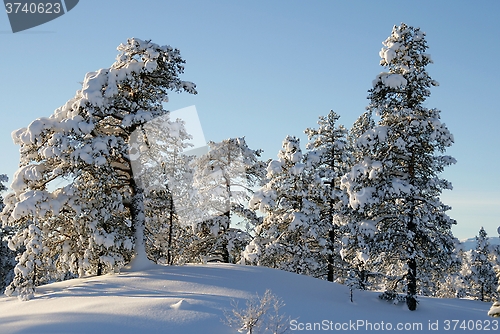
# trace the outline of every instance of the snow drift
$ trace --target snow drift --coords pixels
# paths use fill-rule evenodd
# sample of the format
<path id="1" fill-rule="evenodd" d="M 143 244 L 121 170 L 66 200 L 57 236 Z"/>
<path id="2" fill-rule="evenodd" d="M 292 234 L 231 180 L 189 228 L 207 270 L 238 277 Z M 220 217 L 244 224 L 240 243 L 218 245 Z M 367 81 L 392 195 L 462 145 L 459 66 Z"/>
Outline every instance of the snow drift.
<path id="1" fill-rule="evenodd" d="M 477 301 L 453 299 L 419 298 L 420 304 L 416 312 L 407 311 L 406 305 L 393 305 L 379 299 L 377 293 L 355 291 L 353 304 L 349 299 L 349 289 L 345 286 L 270 268 L 222 264 L 208 265 L 152 266 L 142 271 L 77 279 L 39 286 L 33 300 L 21 302 L 14 298 L 0 297 L 0 332 L 5 333 L 206 333 L 220 334 L 237 332 L 220 321 L 224 318 L 224 310 L 230 310 L 232 301 L 244 306 L 246 300 L 269 289 L 286 304 L 280 311 L 292 319 L 289 332 L 304 332 L 308 328 L 324 331 L 343 332 L 353 330 L 354 323 L 357 331 L 367 331 L 390 327 L 397 331 L 398 323 L 403 330 L 412 326 L 411 332 L 434 332 L 428 328 L 437 324 L 440 331 L 444 331 L 447 325 L 453 327 L 453 320 L 478 323 L 489 326 L 492 331 L 499 323 L 486 315 L 491 304 Z"/>

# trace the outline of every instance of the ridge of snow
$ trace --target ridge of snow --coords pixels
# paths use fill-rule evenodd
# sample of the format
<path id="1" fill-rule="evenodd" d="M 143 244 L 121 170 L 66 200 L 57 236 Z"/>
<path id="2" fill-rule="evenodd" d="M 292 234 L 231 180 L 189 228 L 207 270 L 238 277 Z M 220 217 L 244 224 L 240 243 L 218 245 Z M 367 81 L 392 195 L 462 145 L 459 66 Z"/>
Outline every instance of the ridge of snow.
<path id="1" fill-rule="evenodd" d="M 153 265 L 147 270 L 83 278 L 54 283 L 38 287 L 34 299 L 22 303 L 16 298 L 0 297 L 0 320 L 2 333 L 155 333 L 190 333 L 227 334 L 236 332 L 221 321 L 224 317 L 224 310 L 232 310 L 231 301 L 237 301 L 240 308 L 244 306 L 247 298 L 255 297 L 256 292 L 261 297 L 268 288 L 286 304 L 279 312 L 301 323 L 320 323 L 324 320 L 336 323 L 347 323 L 360 320 L 373 323 L 422 323 L 424 329 L 418 333 L 429 333 L 428 324 L 437 320 L 442 330 L 445 319 L 494 321 L 486 315 L 491 304 L 478 301 L 419 297 L 420 303 L 417 310 L 413 312 L 408 311 L 405 305 L 394 305 L 378 299 L 378 292 L 354 291 L 354 304 L 349 301 L 349 287 L 310 277 L 263 267 L 222 264 L 204 265 L 162 266 Z M 359 332 L 367 331 L 360 327 Z"/>

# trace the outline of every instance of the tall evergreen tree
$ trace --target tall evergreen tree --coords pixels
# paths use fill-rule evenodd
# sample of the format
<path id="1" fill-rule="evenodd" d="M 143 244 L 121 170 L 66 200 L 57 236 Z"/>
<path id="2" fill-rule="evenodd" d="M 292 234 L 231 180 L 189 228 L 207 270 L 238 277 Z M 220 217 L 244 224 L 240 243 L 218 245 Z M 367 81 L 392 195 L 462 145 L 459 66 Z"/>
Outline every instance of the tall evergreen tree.
<path id="1" fill-rule="evenodd" d="M 320 116 L 318 123 L 319 127 L 317 129 L 309 128 L 305 130 L 309 140 L 307 147 L 306 160 L 313 172 L 315 177 L 322 182 L 322 192 L 318 198 L 319 202 L 317 206 L 321 207 L 320 218 L 326 226 L 330 226 L 327 248 L 328 256 L 328 267 L 327 280 L 332 282 L 337 278 L 345 275 L 345 264 L 340 255 L 341 242 L 340 232 L 341 222 L 345 219 L 347 199 L 347 194 L 340 187 L 341 176 L 345 174 L 351 163 L 352 157 L 348 149 L 347 138 L 347 131 L 344 126 L 337 124 L 340 116 L 332 110 L 326 117 Z"/>
<path id="2" fill-rule="evenodd" d="M 379 273 L 370 271 L 372 267 L 370 252 L 373 242 L 374 226 L 374 222 L 366 218 L 364 214 L 347 206 L 344 210 L 346 211 L 344 217 L 341 229 L 342 240 L 340 253 L 344 261 L 348 263 L 347 267 L 349 271 L 347 284 L 354 288 L 364 290 L 369 288 L 374 284 L 368 280 L 371 278 L 379 278 Z M 368 146 L 358 146 L 357 141 L 363 134 L 375 127 L 375 123 L 373 119 L 371 111 L 366 111 L 354 122 L 347 135 L 348 150 L 352 156 L 351 163 L 348 165 L 347 172 L 356 164 L 362 162 L 364 158 L 372 155 L 372 149 Z"/>
<path id="3" fill-rule="evenodd" d="M 268 181 L 260 190 L 256 191 L 249 203 L 249 207 L 254 210 L 258 210 L 265 214 L 262 224 L 256 228 L 256 235 L 254 239 L 247 247 L 244 253 L 245 260 L 253 264 L 261 265 L 317 277 L 324 277 L 327 273 L 328 235 L 331 225 L 325 220 L 320 219 L 320 207 L 317 200 L 320 196 L 323 184 L 308 168 L 300 147 L 299 138 L 287 136 L 283 142 L 282 149 L 278 155 L 278 160 L 270 161 L 267 168 L 267 175 Z"/>
<path id="4" fill-rule="evenodd" d="M 372 151 L 371 156 L 363 157 L 343 179 L 343 184 L 350 197 L 350 205 L 376 224 L 375 243 L 377 249 L 370 250 L 373 260 L 395 283 L 403 281 L 407 305 L 410 310 L 416 310 L 417 281 L 434 270 L 448 266 L 453 261 L 451 256 L 454 245 L 451 227 L 455 222 L 445 212 L 451 208 L 441 203 L 439 197 L 443 189 L 452 189 L 451 183 L 438 177 L 445 167 L 455 163 L 455 158 L 441 154 L 453 143 L 453 137 L 445 125 L 440 120 L 440 111 L 424 107 L 425 100 L 430 94 L 429 87 L 438 85 L 427 73 L 426 66 L 432 62 L 430 55 L 426 53 L 427 43 L 422 30 L 402 24 L 394 27 L 391 34 L 383 43 L 380 63 L 388 70 L 377 76 L 369 93 L 370 104 L 367 109 L 380 116 L 380 120 L 374 128 L 367 131 L 357 140 L 356 145 Z"/>
<path id="5" fill-rule="evenodd" d="M 486 232 L 482 226 L 477 237 L 476 235 L 476 245 L 475 249 L 471 250 L 469 271 L 465 278 L 469 286 L 468 295 L 473 298 L 482 301 L 487 301 L 496 300 L 498 296 L 496 292 L 497 282 L 493 264 L 493 260 L 489 242 Z"/>

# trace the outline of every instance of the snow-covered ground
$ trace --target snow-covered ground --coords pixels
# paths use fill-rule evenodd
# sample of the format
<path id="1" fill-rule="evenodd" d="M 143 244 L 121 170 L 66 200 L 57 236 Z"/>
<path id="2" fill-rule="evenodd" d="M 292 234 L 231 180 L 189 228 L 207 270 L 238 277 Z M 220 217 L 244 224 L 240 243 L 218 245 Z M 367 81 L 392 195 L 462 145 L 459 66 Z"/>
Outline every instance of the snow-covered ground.
<path id="1" fill-rule="evenodd" d="M 240 309 L 245 303 L 245 299 L 270 290 L 284 301 L 285 305 L 280 311 L 293 319 L 289 332 L 313 332 L 305 330 L 316 326 L 317 332 L 383 331 L 388 330 L 424 333 L 429 332 L 449 332 L 458 331 L 475 332 L 483 332 L 486 326 L 490 332 L 499 330 L 497 320 L 486 316 L 491 304 L 468 300 L 421 298 L 417 311 L 409 312 L 404 305 L 394 305 L 379 299 L 377 293 L 355 291 L 354 303 L 350 303 L 348 287 L 292 273 L 261 267 L 220 264 L 161 267 L 151 266 L 141 271 L 77 279 L 45 285 L 38 288 L 35 298 L 27 302 L 21 302 L 14 298 L 0 297 L 0 333 L 206 333 L 211 334 L 238 333 L 220 321 L 224 318 L 224 310 L 231 310 L 231 300 L 239 301 Z"/>

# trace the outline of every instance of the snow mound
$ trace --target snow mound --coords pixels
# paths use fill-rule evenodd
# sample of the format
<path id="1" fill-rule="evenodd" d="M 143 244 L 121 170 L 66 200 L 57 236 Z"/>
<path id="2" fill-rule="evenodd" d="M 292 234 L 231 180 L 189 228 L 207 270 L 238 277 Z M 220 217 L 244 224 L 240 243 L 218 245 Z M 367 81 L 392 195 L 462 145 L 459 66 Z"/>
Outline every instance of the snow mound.
<path id="1" fill-rule="evenodd" d="M 138 252 L 140 253 L 134 255 L 131 261 L 128 266 L 125 267 L 123 271 L 126 272 L 131 272 L 144 271 L 149 269 L 153 269 L 158 266 L 156 265 L 150 261 L 149 260 L 146 255 L 145 252 Z"/>
<path id="2" fill-rule="evenodd" d="M 419 298 L 420 302 L 416 311 L 410 313 L 404 305 L 393 305 L 378 299 L 378 293 L 355 291 L 353 296 L 354 302 L 350 302 L 348 287 L 305 276 L 263 267 L 222 264 L 151 267 L 147 270 L 77 279 L 40 286 L 37 290 L 34 299 L 22 303 L 16 298 L 0 297 L 0 333 L 155 333 L 188 334 L 192 333 L 223 334 L 235 333 L 235 329 L 224 324 L 225 312 L 233 309 L 235 303 L 244 308 L 247 299 L 264 295 L 267 288 L 286 304 L 279 312 L 292 319 L 290 326 L 291 332 L 303 332 L 307 326 L 338 326 L 352 323 L 359 324 L 356 331 L 363 332 L 370 331 L 368 326 L 393 325 L 393 331 L 397 324 L 422 324 L 422 330 L 412 331 L 420 333 L 436 332 L 429 329 L 429 324 L 438 322 L 440 329 L 444 329 L 445 320 L 456 319 L 460 320 L 489 321 L 493 323 L 494 319 L 487 316 L 491 303 L 467 300 L 451 299 Z M 324 332 L 324 330 L 307 330 L 307 332 Z"/>

